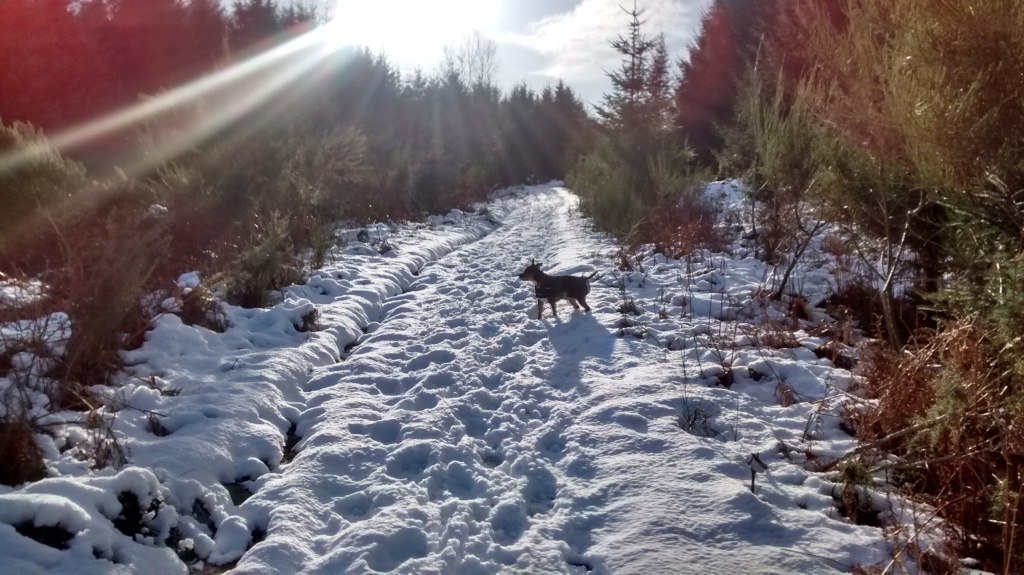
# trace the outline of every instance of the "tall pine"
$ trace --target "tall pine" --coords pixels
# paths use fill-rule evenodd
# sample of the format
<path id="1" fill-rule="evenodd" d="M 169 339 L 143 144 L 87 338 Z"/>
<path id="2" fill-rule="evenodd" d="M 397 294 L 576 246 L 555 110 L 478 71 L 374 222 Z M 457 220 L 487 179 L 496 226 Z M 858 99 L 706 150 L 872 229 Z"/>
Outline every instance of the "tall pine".
<path id="1" fill-rule="evenodd" d="M 616 40 L 611 41 L 611 45 L 622 57 L 621 69 L 607 73 L 612 85 L 612 91 L 604 96 L 602 105 L 597 107 L 597 113 L 611 129 L 618 133 L 633 138 L 635 144 L 640 144 L 652 130 L 653 120 L 649 105 L 649 94 L 648 89 L 651 54 L 656 48 L 657 42 L 647 38 L 642 29 L 644 22 L 641 18 L 645 10 L 636 8 L 635 2 L 632 10 L 624 10 L 630 18 L 627 36 L 619 35 Z"/>
<path id="2" fill-rule="evenodd" d="M 738 82 L 745 67 L 755 59 L 761 43 L 762 31 L 768 31 L 762 19 L 773 13 L 774 0 L 714 0 L 703 16 L 698 36 L 691 46 L 687 57 L 678 61 L 680 80 L 675 90 L 675 125 L 679 138 L 695 151 L 700 159 L 709 165 L 713 163 L 716 151 L 723 145 L 719 127 L 732 121 L 736 102 Z"/>

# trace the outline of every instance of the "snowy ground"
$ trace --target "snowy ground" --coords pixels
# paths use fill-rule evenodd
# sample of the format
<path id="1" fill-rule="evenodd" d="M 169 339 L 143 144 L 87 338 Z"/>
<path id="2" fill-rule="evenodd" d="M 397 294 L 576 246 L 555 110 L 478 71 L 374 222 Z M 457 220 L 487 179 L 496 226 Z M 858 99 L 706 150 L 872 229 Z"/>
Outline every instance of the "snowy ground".
<path id="1" fill-rule="evenodd" d="M 16 572 L 186 572 L 176 550 L 194 566 L 237 563 L 237 572 L 568 573 L 832 573 L 882 561 L 889 550 L 879 529 L 853 525 L 834 510 L 835 483 L 802 467 L 807 451 L 837 457 L 856 446 L 833 415 L 853 376 L 811 352 L 825 341 L 800 330 L 783 338 L 777 327 L 789 321 L 784 307 L 763 297 L 776 272 L 735 245 L 730 255 L 703 253 L 679 261 L 650 256 L 639 270 L 624 276 L 612 269 L 613 244 L 590 231 L 575 211 L 575 197 L 560 187 L 536 186 L 494 201 L 484 215 L 453 214 L 430 225 L 372 231 L 377 247 L 354 241 L 306 285 L 288 289 L 285 302 L 269 310 L 228 309 L 230 327 L 223 335 L 185 325 L 174 315 L 163 316 L 142 349 L 128 354 L 138 376 L 107 399 L 120 408 L 114 426 L 124 439 L 131 465 L 118 472 L 91 472 L 62 441 L 80 431 L 71 426 L 46 443 L 51 478 L 0 494 L 0 560 Z M 537 320 L 532 288 L 516 278 L 532 257 L 552 273 L 599 273 L 588 300 L 594 312 L 585 315 L 560 302 L 559 317 Z M 799 286 L 813 305 L 835 285 L 827 257 L 798 270 Z M 64 552 L 22 536 L 14 528 L 59 526 L 71 536 Z M 770 468 L 750 490 L 752 453 Z M 315 306 L 319 330 L 301 332 L 302 316 Z M 729 184 L 709 188 L 727 204 L 737 196 Z M 799 328 L 832 322 L 816 309 Z M 623 301 L 634 300 L 639 315 L 621 313 Z M 757 345 L 784 339 L 796 347 Z M 379 239 L 394 248 L 380 255 Z"/>

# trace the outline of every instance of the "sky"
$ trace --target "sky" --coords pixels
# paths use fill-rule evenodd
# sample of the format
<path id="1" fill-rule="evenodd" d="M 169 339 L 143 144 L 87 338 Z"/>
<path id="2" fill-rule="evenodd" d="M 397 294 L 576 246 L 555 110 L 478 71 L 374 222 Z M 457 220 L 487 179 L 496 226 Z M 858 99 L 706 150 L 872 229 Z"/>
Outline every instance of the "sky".
<path id="1" fill-rule="evenodd" d="M 538 90 L 561 79 L 571 86 L 586 103 L 597 104 L 610 87 L 606 72 L 617 69 L 621 61 L 608 42 L 625 31 L 629 18 L 621 6 L 631 7 L 631 0 L 339 0 L 336 10 L 339 32 L 346 42 L 365 46 L 383 53 L 404 72 L 418 67 L 427 72 L 435 70 L 442 57 L 444 45 L 458 45 L 476 30 L 496 42 L 499 65 L 497 81 L 505 90 L 521 81 Z M 637 0 L 637 7 L 644 10 L 645 32 L 649 37 L 664 33 L 672 57 L 684 56 L 697 31 L 701 15 L 710 0 Z"/>

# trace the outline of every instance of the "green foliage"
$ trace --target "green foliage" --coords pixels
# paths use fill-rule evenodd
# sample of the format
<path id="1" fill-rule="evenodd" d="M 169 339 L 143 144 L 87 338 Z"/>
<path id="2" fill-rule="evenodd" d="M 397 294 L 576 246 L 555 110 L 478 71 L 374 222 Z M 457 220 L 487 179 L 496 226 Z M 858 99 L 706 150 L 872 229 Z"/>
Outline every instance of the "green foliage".
<path id="1" fill-rule="evenodd" d="M 366 198 L 360 197 L 368 171 L 365 165 L 366 137 L 357 129 L 351 127 L 329 131 L 320 138 L 308 139 L 308 130 L 296 130 L 293 136 L 289 137 L 279 151 L 276 165 L 281 166 L 281 171 L 277 179 L 268 189 L 268 197 L 261 200 L 261 212 L 287 215 L 292 222 L 290 236 L 299 245 L 314 245 L 314 237 L 321 250 L 324 245 L 323 229 L 344 216 L 349 205 L 358 203 Z"/>
<path id="2" fill-rule="evenodd" d="M 213 280 L 213 283 L 225 285 L 228 302 L 244 307 L 265 307 L 271 304 L 270 292 L 300 282 L 304 276 L 301 262 L 296 256 L 288 234 L 289 220 L 285 217 L 275 212 L 262 220 L 261 225 L 250 246 L 241 253 L 231 269 Z"/>
<path id="3" fill-rule="evenodd" d="M 581 196 L 581 209 L 593 219 L 597 228 L 612 233 L 629 244 L 648 242 L 672 254 L 694 247 L 708 238 L 713 227 L 713 212 L 700 195 L 700 182 L 708 177 L 707 172 L 696 168 L 696 156 L 690 148 L 672 145 L 672 92 L 674 81 L 669 72 L 668 55 L 663 35 L 652 41 L 643 34 L 642 9 L 629 11 L 629 34 L 611 42 L 622 58 L 621 69 L 608 74 L 612 82 L 612 91 L 606 95 L 598 113 L 604 120 L 604 133 L 571 170 L 566 180 L 568 185 Z M 700 231 L 694 234 L 684 233 L 683 228 Z"/>
<path id="4" fill-rule="evenodd" d="M 27 124 L 16 122 L 11 126 L 0 125 L 0 204 L 3 208 L 0 212 L 0 238 L 13 228 L 17 223 L 35 213 L 38 208 L 45 208 L 55 203 L 68 199 L 86 184 L 85 169 L 79 164 L 63 157 L 51 147 L 42 132 Z M 2 162 L 15 158 L 20 160 L 14 168 L 3 167 Z"/>
<path id="5" fill-rule="evenodd" d="M 596 109 L 598 114 L 616 137 L 636 173 L 641 174 L 648 157 L 667 145 L 670 137 L 670 123 L 672 100 L 669 96 L 673 80 L 670 75 L 664 36 L 653 39 L 648 38 L 643 31 L 643 9 L 637 10 L 625 11 L 629 17 L 628 35 L 619 37 L 610 44 L 620 54 L 622 62 L 619 70 L 607 73 L 612 85 L 612 90 L 604 96 L 604 103 Z"/>
<path id="6" fill-rule="evenodd" d="M 677 148 L 675 149 L 662 149 L 648 160 L 648 174 L 657 201 L 669 200 L 691 205 L 703 200 L 699 193 L 701 184 L 709 180 L 711 175 L 708 170 L 697 163 L 696 156 L 693 150 L 689 148 Z"/>
<path id="7" fill-rule="evenodd" d="M 595 226 L 620 238 L 628 238 L 634 235 L 644 215 L 644 202 L 636 189 L 636 183 L 632 172 L 621 159 L 615 145 L 605 138 L 591 152 L 579 159 L 566 178 L 566 184 L 581 197 L 580 207 L 583 212 L 593 219 Z"/>
<path id="8" fill-rule="evenodd" d="M 816 126 L 798 94 L 794 103 L 781 82 L 768 83 L 757 68 L 750 68 L 742 86 L 735 121 L 727 135 L 728 146 L 719 156 L 724 170 L 735 170 L 742 174 L 749 188 L 757 191 L 760 197 L 778 196 L 792 199 L 815 187 L 830 166 L 827 154 L 835 149 L 821 130 Z"/>

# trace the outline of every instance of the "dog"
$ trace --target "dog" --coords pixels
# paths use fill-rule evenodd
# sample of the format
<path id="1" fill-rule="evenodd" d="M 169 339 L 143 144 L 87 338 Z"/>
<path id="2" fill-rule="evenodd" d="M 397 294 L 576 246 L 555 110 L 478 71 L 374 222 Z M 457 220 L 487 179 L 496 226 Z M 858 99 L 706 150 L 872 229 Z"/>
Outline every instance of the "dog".
<path id="1" fill-rule="evenodd" d="M 530 265 L 519 275 L 519 279 L 532 282 L 535 286 L 535 295 L 537 299 L 537 320 L 542 319 L 543 309 L 543 304 L 545 300 L 550 304 L 553 315 L 557 318 L 556 302 L 560 299 L 567 299 L 575 310 L 579 310 L 581 305 L 586 312 L 592 311 L 584 299 L 590 293 L 590 285 L 589 280 L 596 276 L 597 272 L 585 277 L 569 276 L 554 276 L 548 275 L 541 271 L 541 265 L 531 259 Z"/>

